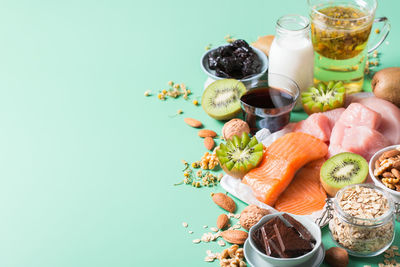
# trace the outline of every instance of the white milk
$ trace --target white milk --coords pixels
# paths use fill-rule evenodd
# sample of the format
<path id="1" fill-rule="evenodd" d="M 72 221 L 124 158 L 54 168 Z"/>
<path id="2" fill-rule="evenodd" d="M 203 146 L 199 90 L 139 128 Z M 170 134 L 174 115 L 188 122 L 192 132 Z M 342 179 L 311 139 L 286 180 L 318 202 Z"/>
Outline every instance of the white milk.
<path id="1" fill-rule="evenodd" d="M 269 55 L 269 67 L 268 72 L 284 75 L 296 82 L 300 90 L 300 93 L 306 90 L 313 85 L 314 69 L 314 56 L 313 47 L 309 35 L 309 31 L 310 31 L 308 19 L 298 15 L 289 15 L 280 18 L 277 23 L 276 35 L 272 43 Z M 278 86 L 280 85 L 279 81 L 275 81 L 270 78 L 269 82 L 270 86 L 283 87 L 284 89 L 284 85 Z M 299 95 L 295 110 L 301 109 L 301 96 Z"/>

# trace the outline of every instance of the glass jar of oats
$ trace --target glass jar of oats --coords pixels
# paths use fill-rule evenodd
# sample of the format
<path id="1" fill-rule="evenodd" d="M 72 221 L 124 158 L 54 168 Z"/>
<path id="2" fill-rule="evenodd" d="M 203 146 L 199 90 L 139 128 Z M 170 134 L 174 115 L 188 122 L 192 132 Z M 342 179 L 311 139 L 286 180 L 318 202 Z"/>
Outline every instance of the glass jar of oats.
<path id="1" fill-rule="evenodd" d="M 332 238 L 339 246 L 347 250 L 350 255 L 365 257 L 375 256 L 380 254 L 390 247 L 394 239 L 395 232 L 394 211 L 394 204 L 390 196 L 383 190 L 371 184 L 359 184 L 348 186 L 338 191 L 333 201 L 333 217 L 329 223 L 329 227 Z"/>

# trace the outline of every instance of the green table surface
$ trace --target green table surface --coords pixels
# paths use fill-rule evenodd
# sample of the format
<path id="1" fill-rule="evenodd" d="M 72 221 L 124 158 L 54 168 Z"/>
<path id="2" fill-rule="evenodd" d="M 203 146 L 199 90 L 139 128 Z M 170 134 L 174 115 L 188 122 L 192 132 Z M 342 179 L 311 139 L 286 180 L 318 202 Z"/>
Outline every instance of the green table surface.
<path id="1" fill-rule="evenodd" d="M 274 33 L 275 21 L 282 15 L 292 13 L 307 14 L 306 0 L 263 0 L 241 1 L 234 0 L 172 1 L 113 1 L 109 0 L 27 1 L 1 1 L 0 8 L 0 249 L 0 266 L 8 267 L 135 266 L 217 266 L 217 262 L 205 263 L 206 250 L 221 251 L 216 243 L 192 244 L 192 239 L 201 237 L 204 225 L 213 226 L 221 210 L 211 202 L 210 193 L 224 191 L 221 187 L 196 189 L 188 186 L 172 186 L 182 178 L 182 159 L 192 162 L 200 159 L 205 150 L 196 130 L 183 124 L 183 117 L 195 117 L 202 121 L 206 127 L 220 132 L 223 123 L 212 119 L 205 114 L 200 106 L 194 106 L 190 100 L 200 99 L 206 75 L 200 69 L 199 62 L 207 44 L 222 45 L 226 34 L 252 41 L 261 35 Z M 400 23 L 400 2 L 393 0 L 380 1 L 377 14 L 390 17 L 392 30 L 385 44 L 380 49 L 380 68 L 399 65 Z M 166 88 L 169 80 L 186 83 L 193 93 L 188 102 L 182 98 L 160 102 L 156 96 L 159 90 Z M 377 265 L 384 257 L 364 258 L 350 257 L 350 266 Z M 323 228 L 323 242 L 326 248 L 333 246 L 327 230 Z M 144 97 L 145 90 L 152 90 L 154 96 Z M 294 114 L 293 120 L 304 118 L 303 114 Z M 173 116 L 179 108 L 185 112 L 181 115 Z M 236 199 L 240 211 L 246 206 Z M 186 230 L 181 224 L 185 221 L 190 225 Z M 396 230 L 399 237 L 400 228 L 397 223 Z M 400 245 L 400 240 L 396 237 L 395 244 Z M 187 230 L 195 231 L 191 236 Z"/>

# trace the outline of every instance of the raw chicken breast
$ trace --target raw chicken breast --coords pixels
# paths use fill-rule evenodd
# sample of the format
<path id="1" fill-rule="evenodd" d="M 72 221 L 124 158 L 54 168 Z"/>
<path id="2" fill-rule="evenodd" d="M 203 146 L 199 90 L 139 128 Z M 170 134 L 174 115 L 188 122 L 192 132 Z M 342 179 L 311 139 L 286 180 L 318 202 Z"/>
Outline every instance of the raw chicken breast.
<path id="1" fill-rule="evenodd" d="M 348 127 L 361 126 L 365 126 L 372 129 L 378 129 L 381 122 L 381 114 L 380 114 L 361 104 L 357 103 L 351 103 L 347 108 L 340 116 L 339 120 L 344 126 Z"/>
<path id="2" fill-rule="evenodd" d="M 315 113 L 311 115 L 306 119 L 297 123 L 292 131 L 297 132 L 301 132 L 309 134 L 325 142 L 329 141 L 332 129 L 328 117 L 326 116 L 322 113 Z"/>
<path id="3" fill-rule="evenodd" d="M 389 145 L 390 145 L 390 141 L 383 135 L 378 131 L 365 126 L 345 127 L 342 123 L 337 123 L 335 126 L 331 136 L 329 150 L 329 157 L 337 154 L 343 152 L 351 152 L 356 153 L 362 156 L 367 160 L 368 160 L 379 150 Z"/>
<path id="4" fill-rule="evenodd" d="M 362 156 L 367 160 L 369 160 L 375 152 L 389 145 L 390 141 L 382 134 L 377 130 L 381 122 L 382 118 L 380 114 L 358 103 L 352 103 L 342 114 L 332 130 L 329 149 L 329 157 L 342 152 L 351 152 L 356 153 Z"/>
<path id="5" fill-rule="evenodd" d="M 330 124 L 332 130 L 335 124 L 339 119 L 341 115 L 345 110 L 345 108 L 339 108 L 335 109 L 321 113 L 324 115 L 327 117 L 328 117 Z"/>
<path id="6" fill-rule="evenodd" d="M 378 131 L 364 126 L 358 126 L 354 127 L 346 128 L 345 130 L 344 137 L 341 146 L 343 150 L 355 153 L 360 155 L 364 157 L 367 161 L 379 150 L 391 144 L 388 139 Z"/>
<path id="7" fill-rule="evenodd" d="M 359 103 L 381 114 L 382 119 L 378 130 L 389 140 L 392 145 L 396 144 L 400 144 L 400 109 L 396 106 L 390 102 L 376 97 L 370 97 L 368 98 L 362 98 L 355 100 Z"/>

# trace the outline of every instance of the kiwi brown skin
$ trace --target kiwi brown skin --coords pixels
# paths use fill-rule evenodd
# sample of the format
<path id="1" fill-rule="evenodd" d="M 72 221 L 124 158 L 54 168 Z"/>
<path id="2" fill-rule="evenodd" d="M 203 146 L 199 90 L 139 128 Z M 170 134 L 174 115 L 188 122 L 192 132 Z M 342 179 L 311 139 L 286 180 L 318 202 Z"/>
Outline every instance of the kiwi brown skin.
<path id="1" fill-rule="evenodd" d="M 234 168 L 232 170 L 228 170 L 225 165 L 220 164 L 220 165 L 225 173 L 232 177 L 236 178 L 241 179 L 246 175 L 247 171 L 241 171 Z"/>
<path id="2" fill-rule="evenodd" d="M 374 75 L 371 82 L 371 86 L 375 95 L 376 96 L 383 99 L 393 103 L 400 108 L 400 67 L 389 67 L 391 68 L 386 68 L 379 71 Z"/>

